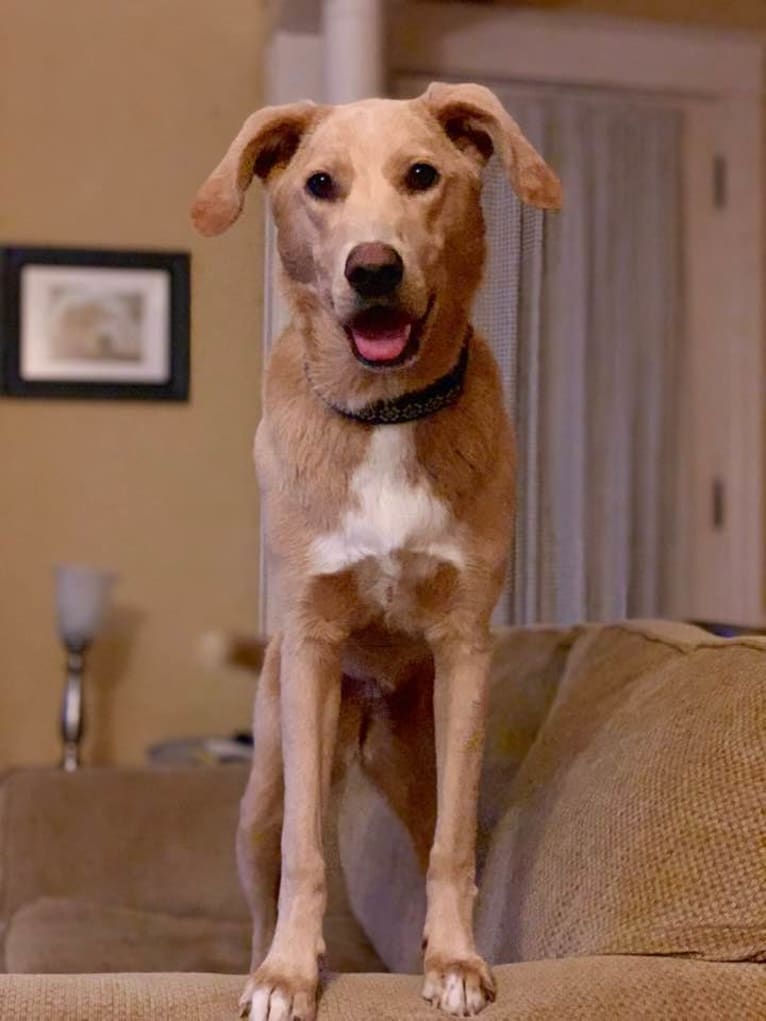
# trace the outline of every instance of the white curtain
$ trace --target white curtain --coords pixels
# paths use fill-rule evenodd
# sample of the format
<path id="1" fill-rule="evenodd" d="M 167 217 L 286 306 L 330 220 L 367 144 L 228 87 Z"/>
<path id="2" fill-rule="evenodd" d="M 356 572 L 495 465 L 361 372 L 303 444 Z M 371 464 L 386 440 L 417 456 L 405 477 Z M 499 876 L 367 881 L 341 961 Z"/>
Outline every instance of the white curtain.
<path id="1" fill-rule="evenodd" d="M 672 106 L 616 94 L 489 83 L 563 179 L 566 209 L 557 215 L 521 208 L 494 160 L 487 169 L 484 200 L 489 252 L 487 275 L 476 305 L 475 324 L 490 339 L 501 367 L 509 408 L 515 421 L 519 458 L 515 550 L 497 620 L 519 623 L 556 622 L 661 615 L 667 603 L 673 528 L 673 481 L 677 468 L 677 390 L 681 338 L 680 151 L 683 114 Z M 418 94 L 428 81 L 409 78 L 396 87 L 399 95 Z"/>

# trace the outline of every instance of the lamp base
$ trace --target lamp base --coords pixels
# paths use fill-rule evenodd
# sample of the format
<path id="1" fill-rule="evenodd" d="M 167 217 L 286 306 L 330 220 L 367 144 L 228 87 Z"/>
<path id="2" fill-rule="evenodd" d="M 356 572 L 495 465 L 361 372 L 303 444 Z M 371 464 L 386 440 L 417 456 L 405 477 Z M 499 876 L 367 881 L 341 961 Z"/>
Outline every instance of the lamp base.
<path id="1" fill-rule="evenodd" d="M 80 762 L 79 745 L 75 743 L 65 743 L 60 766 L 65 772 L 72 772 L 77 770 L 80 766 Z"/>
<path id="2" fill-rule="evenodd" d="M 67 648 L 66 679 L 62 705 L 61 722 L 61 732 L 63 743 L 63 753 L 60 767 L 69 772 L 77 770 L 80 765 L 80 745 L 84 730 L 83 711 L 83 681 L 85 648 Z"/>

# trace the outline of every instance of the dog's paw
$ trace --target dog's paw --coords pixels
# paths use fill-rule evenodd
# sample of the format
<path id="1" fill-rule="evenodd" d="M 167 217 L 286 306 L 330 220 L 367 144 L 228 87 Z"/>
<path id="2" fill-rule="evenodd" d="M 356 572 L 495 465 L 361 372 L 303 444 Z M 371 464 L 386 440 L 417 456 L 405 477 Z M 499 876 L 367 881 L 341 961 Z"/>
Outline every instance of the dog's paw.
<path id="1" fill-rule="evenodd" d="M 239 1002 L 240 1018 L 246 1018 L 250 1021 L 315 1021 L 316 1013 L 317 983 L 309 981 L 303 981 L 260 968 L 256 973 L 250 976 Z"/>
<path id="2" fill-rule="evenodd" d="M 494 1001 L 496 993 L 494 980 L 486 963 L 479 956 L 464 960 L 440 960 L 436 958 L 427 958 L 425 968 L 425 978 L 422 995 L 430 1004 L 453 1016 L 468 1017 L 478 1014 L 489 1003 Z"/>

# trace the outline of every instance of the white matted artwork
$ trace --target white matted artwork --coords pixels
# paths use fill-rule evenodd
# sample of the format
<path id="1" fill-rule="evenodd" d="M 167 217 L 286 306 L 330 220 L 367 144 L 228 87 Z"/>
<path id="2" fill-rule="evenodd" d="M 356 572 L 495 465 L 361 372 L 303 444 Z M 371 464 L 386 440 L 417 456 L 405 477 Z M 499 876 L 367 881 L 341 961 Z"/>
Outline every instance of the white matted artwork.
<path id="1" fill-rule="evenodd" d="M 59 267 L 27 265 L 21 271 L 21 372 L 27 380 L 55 380 L 165 382 L 170 373 L 169 316 L 170 282 L 167 274 L 159 270 Z"/>

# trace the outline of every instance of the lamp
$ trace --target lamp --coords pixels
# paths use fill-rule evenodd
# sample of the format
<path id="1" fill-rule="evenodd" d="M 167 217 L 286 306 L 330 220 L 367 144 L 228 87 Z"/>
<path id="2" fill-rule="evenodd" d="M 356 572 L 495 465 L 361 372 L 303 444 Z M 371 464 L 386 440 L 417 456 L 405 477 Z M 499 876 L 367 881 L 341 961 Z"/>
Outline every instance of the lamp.
<path id="1" fill-rule="evenodd" d="M 67 771 L 76 770 L 80 764 L 80 745 L 84 730 L 83 717 L 83 680 L 85 653 L 101 626 L 108 602 L 110 590 L 117 577 L 110 572 L 78 565 L 59 565 L 55 570 L 56 605 L 59 636 L 66 649 L 66 676 L 61 718 L 61 729 L 63 744 L 62 768 Z"/>

